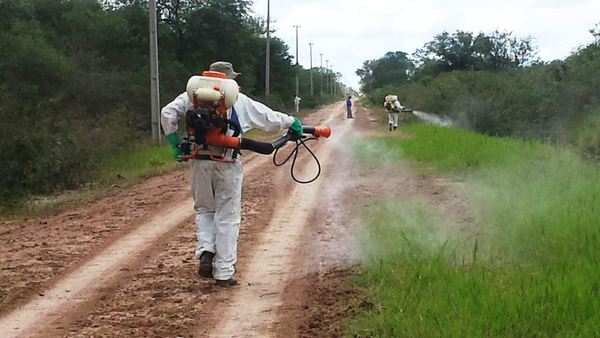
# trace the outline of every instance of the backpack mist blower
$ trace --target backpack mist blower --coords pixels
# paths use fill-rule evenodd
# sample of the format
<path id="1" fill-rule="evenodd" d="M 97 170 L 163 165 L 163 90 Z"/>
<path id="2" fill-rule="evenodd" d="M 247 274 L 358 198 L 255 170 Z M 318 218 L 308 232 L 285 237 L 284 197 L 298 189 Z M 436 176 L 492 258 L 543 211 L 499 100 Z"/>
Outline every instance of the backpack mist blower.
<path id="1" fill-rule="evenodd" d="M 317 157 L 306 144 L 306 141 L 315 140 L 321 137 L 328 138 L 331 134 L 331 128 L 322 126 L 303 126 L 304 135 L 300 136 L 290 131 L 270 143 L 257 141 L 241 137 L 242 129 L 236 118 L 232 118 L 231 111 L 239 92 L 239 87 L 236 81 L 227 78 L 225 73 L 211 71 L 206 71 L 200 76 L 192 76 L 189 80 L 187 86 L 187 93 L 192 101 L 192 108 L 187 111 L 185 119 L 188 135 L 179 146 L 183 154 L 179 157 L 183 160 L 204 159 L 222 162 L 232 162 L 240 154 L 240 150 L 247 150 L 266 155 L 273 154 L 273 162 L 276 166 L 280 166 L 292 159 L 291 176 L 297 183 L 310 183 L 317 179 L 321 171 L 321 167 Z M 298 180 L 294 173 L 294 169 L 299 149 L 302 145 L 309 152 L 317 163 L 318 172 L 312 179 L 305 181 Z M 295 146 L 286 159 L 280 162 L 276 160 L 278 150 L 289 142 L 295 142 Z M 232 151 L 230 160 L 226 155 Z"/>

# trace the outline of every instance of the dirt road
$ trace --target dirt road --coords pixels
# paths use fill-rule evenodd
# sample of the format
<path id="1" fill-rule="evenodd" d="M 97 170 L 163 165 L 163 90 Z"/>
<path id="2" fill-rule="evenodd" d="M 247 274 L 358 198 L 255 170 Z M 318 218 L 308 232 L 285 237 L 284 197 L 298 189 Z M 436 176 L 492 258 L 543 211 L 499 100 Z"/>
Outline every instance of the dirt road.
<path id="1" fill-rule="evenodd" d="M 314 143 L 313 147 L 322 165 L 321 177 L 309 185 L 300 185 L 291 180 L 289 166 L 275 167 L 269 157 L 245 153 L 242 217 L 237 274 L 240 285 L 229 289 L 215 288 L 213 280 L 201 278 L 196 273 L 197 263 L 193 256 L 196 243 L 188 167 L 163 176 L 150 178 L 139 184 L 78 208 L 47 217 L 0 222 L 0 337 L 154 336 L 159 337 L 325 337 L 340 336 L 344 330 L 334 323 L 356 311 L 343 301 L 361 296 L 357 291 L 342 282 L 359 256 L 357 235 L 362 229 L 359 214 L 363 202 L 374 196 L 403 199 L 418 199 L 447 216 L 449 222 L 460 226 L 471 223 L 466 200 L 460 195 L 460 183 L 439 177 L 418 175 L 406 164 L 378 162 L 357 167 L 351 154 L 353 142 L 363 135 L 376 136 L 387 132 L 368 111 L 358 105 L 354 119 L 345 119 L 345 106 L 341 102 L 319 109 L 304 120 L 306 124 L 332 126 L 332 138 Z M 297 161 L 297 176 L 302 179 L 311 177 L 316 171 L 315 164 L 305 154 Z M 369 306 L 367 301 L 358 306 Z"/>
<path id="2" fill-rule="evenodd" d="M 239 250 L 238 275 L 241 285 L 232 289 L 219 289 L 213 286 L 214 281 L 198 278 L 193 257 L 195 238 L 188 172 L 184 169 L 164 176 L 151 178 L 136 186 L 80 208 L 44 218 L 0 223 L 0 283 L 0 337 L 27 336 L 231 336 L 272 335 L 296 330 L 303 318 L 298 312 L 302 301 L 290 299 L 290 295 L 301 295 L 306 284 L 289 289 L 298 279 L 337 264 L 348 264 L 351 255 L 347 245 L 342 245 L 345 236 L 336 236 L 335 232 L 346 233 L 332 226 L 332 218 L 324 217 L 323 213 L 337 206 L 337 213 L 344 213 L 340 205 L 330 205 L 345 185 L 340 165 L 344 161 L 347 136 L 352 130 L 355 120 L 344 119 L 344 105 L 339 103 L 324 108 L 310 115 L 305 123 L 332 125 L 333 135 L 330 140 L 321 140 L 313 146 L 323 166 L 321 177 L 313 184 L 299 185 L 290 180 L 289 166 L 277 168 L 272 165 L 270 157 L 244 156 L 243 216 Z M 298 177 L 311 177 L 316 169 L 312 161 L 298 161 Z M 335 226 L 343 227 L 347 224 L 339 224 L 340 215 Z"/>

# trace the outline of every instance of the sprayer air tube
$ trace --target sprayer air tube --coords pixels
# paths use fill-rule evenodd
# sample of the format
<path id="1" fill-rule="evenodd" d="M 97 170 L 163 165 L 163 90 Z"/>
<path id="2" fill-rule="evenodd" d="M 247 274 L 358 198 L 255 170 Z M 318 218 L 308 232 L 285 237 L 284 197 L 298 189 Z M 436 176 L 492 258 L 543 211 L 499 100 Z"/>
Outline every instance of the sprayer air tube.
<path id="1" fill-rule="evenodd" d="M 275 149 L 271 143 L 261 142 L 256 141 L 249 139 L 242 138 L 241 140 L 240 149 L 250 150 L 251 151 L 266 155 L 273 153 L 274 149 Z"/>
<path id="2" fill-rule="evenodd" d="M 240 149 L 253 151 L 261 154 L 268 155 L 272 154 L 275 150 L 281 147 L 286 144 L 288 140 L 288 136 L 284 135 L 279 138 L 271 143 L 261 142 L 243 138 L 241 140 Z"/>
<path id="3" fill-rule="evenodd" d="M 309 126 L 303 126 L 303 131 L 305 134 L 309 134 L 314 135 L 315 133 L 315 127 Z"/>

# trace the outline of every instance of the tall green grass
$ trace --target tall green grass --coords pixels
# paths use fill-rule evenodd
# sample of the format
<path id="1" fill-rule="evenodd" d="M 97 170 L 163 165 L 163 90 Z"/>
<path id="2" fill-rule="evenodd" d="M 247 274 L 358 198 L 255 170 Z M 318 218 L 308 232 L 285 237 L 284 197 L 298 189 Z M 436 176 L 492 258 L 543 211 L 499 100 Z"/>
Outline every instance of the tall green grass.
<path id="1" fill-rule="evenodd" d="M 464 131 L 424 125 L 413 125 L 402 129 L 413 136 L 405 139 L 391 137 L 367 142 L 367 146 L 358 150 L 361 159 L 367 153 L 397 153 L 428 165 L 429 171 L 444 172 L 465 178 L 473 208 L 481 215 L 471 234 L 452 233 L 446 220 L 424 204 L 402 203 L 390 206 L 389 202 L 373 201 L 371 208 L 364 216 L 369 226 L 366 248 L 367 261 L 357 282 L 367 287 L 375 304 L 372 310 L 360 314 L 351 332 L 358 335 L 394 337 L 422 337 L 441 336 L 460 337 L 505 336 L 509 337 L 600 336 L 600 172 L 595 164 L 587 163 L 568 150 L 508 139 L 492 138 Z"/>

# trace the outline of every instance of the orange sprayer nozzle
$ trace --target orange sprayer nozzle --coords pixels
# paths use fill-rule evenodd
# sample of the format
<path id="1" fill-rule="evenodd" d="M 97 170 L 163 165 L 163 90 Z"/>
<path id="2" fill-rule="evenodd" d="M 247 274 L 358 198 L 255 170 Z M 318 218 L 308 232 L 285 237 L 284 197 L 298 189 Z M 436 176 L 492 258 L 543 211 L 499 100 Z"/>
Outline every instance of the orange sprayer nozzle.
<path id="1" fill-rule="evenodd" d="M 314 126 L 314 131 L 312 134 L 316 137 L 323 137 L 328 138 L 331 134 L 331 128 L 324 126 L 316 126 L 315 128 Z"/>

